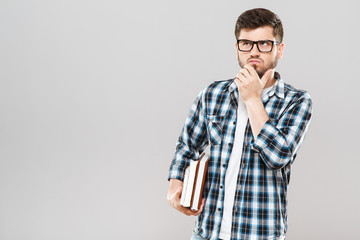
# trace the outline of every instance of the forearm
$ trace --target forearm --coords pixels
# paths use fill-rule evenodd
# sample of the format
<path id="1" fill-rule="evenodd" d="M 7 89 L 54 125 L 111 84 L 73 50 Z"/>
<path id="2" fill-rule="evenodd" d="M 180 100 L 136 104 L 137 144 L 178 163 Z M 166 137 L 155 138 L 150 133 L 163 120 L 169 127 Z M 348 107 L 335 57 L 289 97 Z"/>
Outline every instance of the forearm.
<path id="1" fill-rule="evenodd" d="M 269 118 L 268 115 L 260 98 L 256 98 L 250 100 L 246 102 L 245 103 L 247 110 L 249 120 L 254 138 L 255 140 L 266 122 Z"/>
<path id="2" fill-rule="evenodd" d="M 167 197 L 169 200 L 172 194 L 173 195 L 179 188 L 183 186 L 183 181 L 181 181 L 177 179 L 170 179 L 169 182 L 169 187 Z"/>

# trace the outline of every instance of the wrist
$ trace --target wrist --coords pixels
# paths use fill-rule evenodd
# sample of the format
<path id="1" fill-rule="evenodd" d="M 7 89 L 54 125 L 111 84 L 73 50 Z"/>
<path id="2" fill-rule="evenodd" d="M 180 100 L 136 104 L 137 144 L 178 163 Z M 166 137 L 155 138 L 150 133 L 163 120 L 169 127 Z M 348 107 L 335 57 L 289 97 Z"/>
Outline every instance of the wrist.
<path id="1" fill-rule="evenodd" d="M 244 101 L 244 105 L 245 103 L 246 107 L 250 107 L 256 105 L 260 104 L 259 103 L 263 104 L 261 99 L 260 96 L 256 96 L 256 97 L 249 98 L 245 100 Z"/>

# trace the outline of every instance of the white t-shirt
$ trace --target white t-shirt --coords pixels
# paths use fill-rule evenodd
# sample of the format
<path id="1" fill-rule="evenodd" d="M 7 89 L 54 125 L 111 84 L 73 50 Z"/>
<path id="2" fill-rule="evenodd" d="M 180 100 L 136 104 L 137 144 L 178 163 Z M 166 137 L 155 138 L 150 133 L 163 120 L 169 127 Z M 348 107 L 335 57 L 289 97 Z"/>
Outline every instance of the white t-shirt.
<path id="1" fill-rule="evenodd" d="M 237 181 L 240 165 L 242 153 L 242 149 L 244 140 L 245 131 L 248 119 L 248 115 L 246 107 L 242 100 L 240 96 L 239 96 L 237 112 L 237 121 L 236 125 L 234 143 L 225 176 L 225 184 L 224 188 L 225 190 L 224 203 L 223 214 L 220 231 L 219 238 L 226 240 L 230 240 L 231 236 L 232 214 L 236 188 Z M 261 96 L 263 96 L 270 91 L 273 86 L 262 90 Z"/>

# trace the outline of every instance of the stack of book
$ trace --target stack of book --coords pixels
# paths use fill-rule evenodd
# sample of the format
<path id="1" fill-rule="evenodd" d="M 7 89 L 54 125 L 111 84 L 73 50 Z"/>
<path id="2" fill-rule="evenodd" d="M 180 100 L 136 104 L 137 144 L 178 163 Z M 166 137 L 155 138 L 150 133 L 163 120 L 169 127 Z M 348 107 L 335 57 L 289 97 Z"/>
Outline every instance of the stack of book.
<path id="1" fill-rule="evenodd" d="M 199 160 L 192 160 L 187 168 L 186 167 L 184 178 L 183 188 L 181 196 L 180 204 L 185 207 L 190 207 L 191 210 L 195 211 L 199 210 L 200 204 L 201 204 L 202 194 L 204 186 L 209 158 L 209 155 L 204 152 L 200 155 Z"/>

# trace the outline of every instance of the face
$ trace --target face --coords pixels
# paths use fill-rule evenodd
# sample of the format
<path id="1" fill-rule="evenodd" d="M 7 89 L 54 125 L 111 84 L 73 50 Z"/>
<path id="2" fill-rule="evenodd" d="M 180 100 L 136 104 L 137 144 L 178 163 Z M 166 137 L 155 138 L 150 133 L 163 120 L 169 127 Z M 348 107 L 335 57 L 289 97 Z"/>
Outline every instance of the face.
<path id="1" fill-rule="evenodd" d="M 282 58 L 284 45 L 283 43 L 276 45 L 274 44 L 273 48 L 271 52 L 264 53 L 259 51 L 255 43 L 251 51 L 247 52 L 243 52 L 238 50 L 237 42 L 236 44 L 236 50 L 237 56 L 239 63 L 242 68 L 247 64 L 253 66 L 260 78 L 263 76 L 268 69 L 272 68 L 272 69 L 276 67 L 278 60 Z M 266 40 L 271 40 L 276 41 L 276 40 L 273 34 L 273 28 L 270 26 L 267 26 L 254 29 L 241 29 L 239 39 L 245 39 L 253 41 Z"/>

